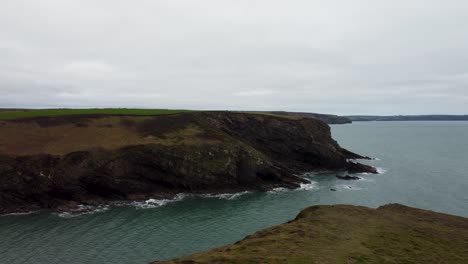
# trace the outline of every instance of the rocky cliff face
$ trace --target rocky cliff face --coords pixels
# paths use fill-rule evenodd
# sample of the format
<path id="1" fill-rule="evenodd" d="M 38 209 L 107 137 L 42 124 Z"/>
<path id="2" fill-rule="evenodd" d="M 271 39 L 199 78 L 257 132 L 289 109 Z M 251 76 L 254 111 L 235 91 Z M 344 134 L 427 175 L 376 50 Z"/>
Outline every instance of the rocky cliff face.
<path id="1" fill-rule="evenodd" d="M 170 197 L 180 192 L 205 193 L 216 193 L 249 190 L 266 190 L 277 187 L 294 188 L 307 181 L 298 176 L 304 172 L 318 170 L 343 170 L 376 172 L 374 168 L 356 163 L 350 163 L 346 159 L 363 157 L 343 149 L 331 138 L 330 129 L 325 123 L 312 119 L 294 119 L 255 114 L 220 112 L 197 112 L 165 116 L 143 117 L 117 116 L 71 117 L 57 117 L 10 121 L 0 124 L 0 136 L 10 140 L 0 155 L 0 212 L 49 208 L 53 209 L 71 206 L 78 203 L 90 204 L 105 203 L 110 201 Z M 17 138 L 13 136 L 24 133 L 24 129 L 35 130 L 30 139 L 28 134 Z"/>

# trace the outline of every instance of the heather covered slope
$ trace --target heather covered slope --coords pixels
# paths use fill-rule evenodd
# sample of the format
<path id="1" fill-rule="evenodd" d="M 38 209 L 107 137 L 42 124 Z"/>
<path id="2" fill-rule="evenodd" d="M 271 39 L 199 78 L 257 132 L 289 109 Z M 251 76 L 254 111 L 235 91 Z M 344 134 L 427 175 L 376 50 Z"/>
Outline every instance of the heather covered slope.
<path id="1" fill-rule="evenodd" d="M 325 264 L 346 263 L 434 263 L 460 264 L 468 263 L 468 219 L 404 206 L 396 204 L 392 204 L 375 209 L 346 205 L 324 206 L 315 206 L 305 209 L 292 221 L 284 224 L 259 231 L 234 244 L 191 256 L 170 261 L 163 261 L 154 263 L 182 263 L 186 264 L 219 263 L 321 263 Z"/>
<path id="2" fill-rule="evenodd" d="M 78 203 L 85 204 L 107 203 L 111 201 L 156 198 L 170 198 L 179 192 L 200 193 L 234 192 L 248 190 L 267 190 L 277 187 L 295 188 L 306 181 L 297 175 L 304 172 L 318 170 L 348 170 L 352 172 L 375 172 L 374 168 L 351 162 L 347 159 L 361 157 L 342 148 L 331 138 L 329 125 L 317 120 L 244 113 L 216 112 L 191 112 L 157 116 L 85 115 L 41 117 L 0 121 L 0 212 L 46 208 L 67 208 Z"/>

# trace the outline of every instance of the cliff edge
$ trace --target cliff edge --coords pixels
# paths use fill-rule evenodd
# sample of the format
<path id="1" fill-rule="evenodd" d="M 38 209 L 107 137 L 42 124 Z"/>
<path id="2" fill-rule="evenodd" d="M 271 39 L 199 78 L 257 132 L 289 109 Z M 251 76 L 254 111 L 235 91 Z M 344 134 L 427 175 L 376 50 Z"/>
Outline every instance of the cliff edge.
<path id="1" fill-rule="evenodd" d="M 296 118 L 257 114 L 224 112 L 191 112 L 170 115 L 152 116 L 99 115 L 42 117 L 0 121 L 0 213 L 49 208 L 53 209 L 72 207 L 78 204 L 96 204 L 122 200 L 138 200 L 152 198 L 170 198 L 179 193 L 220 193 L 250 190 L 267 190 L 278 187 L 295 188 L 306 181 L 298 175 L 304 172 L 322 170 L 347 170 L 351 172 L 376 172 L 375 168 L 347 160 L 365 158 L 342 148 L 332 139 L 329 126 L 319 120 L 304 118 Z"/>

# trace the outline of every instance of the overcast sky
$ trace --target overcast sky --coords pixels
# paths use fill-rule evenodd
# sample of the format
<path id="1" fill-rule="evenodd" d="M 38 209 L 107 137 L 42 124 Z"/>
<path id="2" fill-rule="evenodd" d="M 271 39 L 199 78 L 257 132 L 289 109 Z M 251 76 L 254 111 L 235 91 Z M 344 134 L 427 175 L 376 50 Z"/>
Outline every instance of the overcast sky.
<path id="1" fill-rule="evenodd" d="M 0 1 L 0 107 L 118 107 L 303 111 L 342 114 L 423 114 L 427 113 L 468 114 L 468 1 L 464 0 L 307 0 L 303 1 L 287 0 L 280 1 L 268 0 L 73 0 Z"/>

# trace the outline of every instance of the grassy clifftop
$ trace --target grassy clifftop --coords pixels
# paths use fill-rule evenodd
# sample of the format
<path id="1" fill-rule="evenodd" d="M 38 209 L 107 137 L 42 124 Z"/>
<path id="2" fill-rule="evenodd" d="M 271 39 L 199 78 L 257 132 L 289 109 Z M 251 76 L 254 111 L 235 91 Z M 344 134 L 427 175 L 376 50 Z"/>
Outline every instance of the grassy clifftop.
<path id="1" fill-rule="evenodd" d="M 347 205 L 325 206 L 313 206 L 304 210 L 291 222 L 257 232 L 234 244 L 191 256 L 170 261 L 153 262 L 154 264 L 197 263 L 323 263 L 467 263 L 468 263 L 468 219 L 404 206 L 396 204 L 392 204 L 375 209 Z"/>
<path id="2" fill-rule="evenodd" d="M 347 170 L 351 172 L 377 172 L 374 168 L 347 160 L 363 157 L 343 149 L 332 139 L 329 126 L 319 120 L 247 113 L 219 112 L 190 112 L 167 115 L 141 116 L 129 115 L 75 115 L 39 117 L 8 120 L 0 120 L 0 213 L 35 210 L 45 208 L 70 208 L 78 204 L 95 204 L 110 203 L 117 200 L 142 200 L 152 198 L 171 198 L 178 193 L 220 193 L 253 190 L 263 191 L 279 187 L 296 188 L 307 180 L 297 176 L 304 172 L 318 170 Z"/>
<path id="3" fill-rule="evenodd" d="M 94 109 L 0 109 L 0 120 L 7 120 L 24 118 L 43 117 L 61 116 L 78 115 L 144 115 L 142 116 L 159 115 L 172 114 L 186 112 L 190 112 L 190 110 L 183 110 L 161 109 L 140 109 L 118 108 L 102 108 L 100 109 L 96 108 Z"/>

